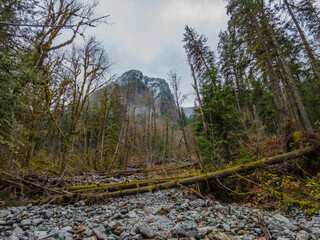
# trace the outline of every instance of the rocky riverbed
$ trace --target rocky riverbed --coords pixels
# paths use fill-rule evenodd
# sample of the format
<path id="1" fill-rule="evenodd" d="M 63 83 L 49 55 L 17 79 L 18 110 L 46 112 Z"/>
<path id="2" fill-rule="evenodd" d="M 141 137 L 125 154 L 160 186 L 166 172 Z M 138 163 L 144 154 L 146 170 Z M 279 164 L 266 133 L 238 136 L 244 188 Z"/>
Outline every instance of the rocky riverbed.
<path id="1" fill-rule="evenodd" d="M 278 213 L 265 212 L 261 210 L 249 208 L 233 204 L 223 204 L 216 201 L 206 201 L 202 199 L 191 200 L 184 196 L 180 190 L 173 189 L 169 191 L 161 191 L 154 193 L 148 193 L 129 197 L 110 199 L 109 204 L 88 206 L 83 202 L 79 202 L 74 205 L 62 206 L 51 205 L 35 206 L 30 205 L 18 207 L 11 207 L 0 211 L 0 239 L 9 239 L 13 240 L 26 239 L 46 239 L 50 240 L 57 239 L 65 240 L 80 239 L 86 240 L 101 239 L 113 240 L 124 239 L 213 239 L 228 240 L 236 239 L 249 240 L 258 239 L 265 240 L 264 235 L 257 216 L 260 212 L 273 239 L 282 240 L 298 239 L 296 240 L 320 239 L 320 215 L 306 216 L 302 210 L 292 209 L 288 217 Z"/>

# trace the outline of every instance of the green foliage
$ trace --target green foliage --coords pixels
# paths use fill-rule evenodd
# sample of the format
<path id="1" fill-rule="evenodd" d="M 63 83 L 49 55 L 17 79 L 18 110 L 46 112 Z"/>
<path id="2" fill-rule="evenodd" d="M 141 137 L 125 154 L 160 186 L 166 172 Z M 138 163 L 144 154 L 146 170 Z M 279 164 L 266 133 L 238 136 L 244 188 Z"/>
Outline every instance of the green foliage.
<path id="1" fill-rule="evenodd" d="M 237 139 L 242 133 L 240 118 L 239 119 L 240 112 L 236 109 L 234 91 L 228 86 L 226 86 L 215 88 L 213 83 L 209 81 L 209 84 L 204 84 L 202 87 L 203 110 L 207 121 L 208 132 L 206 137 L 203 127 L 200 114 L 198 112 L 195 116 L 195 133 L 198 137 L 197 143 L 202 157 L 205 161 L 209 161 L 219 164 L 221 159 L 225 159 L 227 161 L 231 161 L 232 159 L 231 155 L 236 149 L 238 145 Z"/>
<path id="2" fill-rule="evenodd" d="M 254 160 L 250 154 L 246 149 L 241 149 L 239 156 L 239 157 L 240 158 L 236 159 L 235 164 L 238 165 L 249 163 L 254 161 Z"/>

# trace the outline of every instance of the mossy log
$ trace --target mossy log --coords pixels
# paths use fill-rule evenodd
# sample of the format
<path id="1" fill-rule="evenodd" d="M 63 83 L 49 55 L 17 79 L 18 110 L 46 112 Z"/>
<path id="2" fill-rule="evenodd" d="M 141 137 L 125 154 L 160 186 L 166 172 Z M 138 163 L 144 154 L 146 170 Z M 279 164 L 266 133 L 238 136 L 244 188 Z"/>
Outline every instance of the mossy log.
<path id="1" fill-rule="evenodd" d="M 129 189 L 113 192 L 109 192 L 97 195 L 92 194 L 88 195 L 84 195 L 80 197 L 82 199 L 95 201 L 99 201 L 107 198 L 114 197 L 133 195 L 140 193 L 149 192 L 153 192 L 157 190 L 168 189 L 181 186 L 180 185 L 185 186 L 200 183 L 206 182 L 214 180 L 218 178 L 222 178 L 237 174 L 239 173 L 246 172 L 253 170 L 259 167 L 280 163 L 294 158 L 312 153 L 315 149 L 313 147 L 310 147 L 298 150 L 287 153 L 281 154 L 276 156 L 263 159 L 253 162 L 222 170 L 201 175 L 183 179 L 171 181 L 159 184 L 138 188 Z"/>
<path id="2" fill-rule="evenodd" d="M 155 179 L 148 179 L 129 181 L 125 181 L 121 183 L 96 183 L 88 185 L 72 186 L 64 189 L 68 191 L 68 192 L 73 193 L 80 193 L 92 191 L 106 191 L 110 192 L 115 191 L 127 189 L 136 188 L 167 182 L 178 179 L 188 178 L 193 176 L 188 174 L 189 175 L 184 175 L 175 177 L 171 177 Z M 58 191 L 62 189 L 53 189 Z"/>
<path id="3" fill-rule="evenodd" d="M 316 148 L 310 147 L 298 150 L 287 153 L 281 154 L 276 156 L 263 159 L 257 161 L 218 171 L 192 177 L 185 178 L 181 179 L 176 179 L 163 183 L 129 189 L 119 190 L 120 191 L 107 192 L 99 194 L 94 193 L 90 194 L 73 194 L 73 196 L 66 196 L 62 195 L 54 197 L 54 201 L 52 202 L 59 203 L 64 202 L 65 199 L 71 199 L 84 200 L 88 202 L 102 202 L 108 198 L 125 196 L 137 194 L 147 192 L 153 192 L 159 190 L 168 189 L 182 186 L 186 186 L 198 183 L 202 183 L 216 180 L 218 178 L 223 178 L 241 173 L 246 172 L 262 167 L 283 162 L 289 160 L 309 154 L 315 151 Z M 52 196 L 51 198 L 40 201 L 43 202 L 47 202 L 53 200 Z"/>
<path id="4" fill-rule="evenodd" d="M 199 167 L 199 163 L 197 161 L 196 163 L 192 163 L 182 164 L 173 165 L 172 167 L 164 169 L 160 168 L 152 169 L 137 169 L 127 170 L 115 171 L 108 174 L 108 172 L 106 171 L 100 171 L 99 174 L 104 174 L 108 177 L 113 177 L 126 176 L 133 175 L 137 173 L 145 173 L 145 174 L 150 172 L 161 171 L 165 170 L 166 171 L 171 171 L 181 169 L 187 169 L 191 167 Z"/>

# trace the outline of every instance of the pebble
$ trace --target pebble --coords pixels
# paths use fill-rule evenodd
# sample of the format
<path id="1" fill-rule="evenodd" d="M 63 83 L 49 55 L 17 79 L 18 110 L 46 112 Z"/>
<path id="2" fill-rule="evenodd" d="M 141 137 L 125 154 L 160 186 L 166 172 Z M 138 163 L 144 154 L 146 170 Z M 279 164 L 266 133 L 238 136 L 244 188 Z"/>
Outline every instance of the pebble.
<path id="1" fill-rule="evenodd" d="M 281 213 L 273 213 L 232 204 L 223 204 L 215 200 L 208 206 L 205 201 L 201 199 L 193 200 L 186 198 L 179 189 L 171 189 L 170 192 L 164 191 L 160 191 L 153 193 L 147 193 L 134 196 L 112 199 L 109 204 L 88 206 L 83 202 L 79 202 L 73 205 L 57 206 L 48 204 L 40 206 L 29 206 L 13 207 L 0 210 L 0 239 L 21 240 L 34 240 L 49 236 L 49 240 L 61 239 L 70 240 L 75 238 L 88 239 L 98 239 L 92 236 L 94 227 L 103 235 L 104 239 L 111 240 L 134 239 L 139 240 L 150 238 L 158 240 L 163 239 L 168 239 L 172 240 L 177 238 L 231 240 L 237 239 L 244 240 L 252 240 L 262 238 L 263 234 L 256 216 L 257 212 L 261 213 L 273 238 L 277 240 L 317 240 L 320 236 L 320 217 L 318 212 L 311 218 L 298 209 L 292 209 L 289 217 Z"/>

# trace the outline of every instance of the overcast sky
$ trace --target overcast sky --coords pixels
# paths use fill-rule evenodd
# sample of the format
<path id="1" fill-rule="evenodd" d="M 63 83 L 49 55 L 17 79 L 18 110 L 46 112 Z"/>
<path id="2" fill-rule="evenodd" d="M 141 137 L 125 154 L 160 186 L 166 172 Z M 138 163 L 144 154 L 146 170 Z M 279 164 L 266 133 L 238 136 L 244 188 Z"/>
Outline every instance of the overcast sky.
<path id="1" fill-rule="evenodd" d="M 142 71 L 144 75 L 151 77 L 159 77 L 168 80 L 167 73 L 174 68 L 182 78 L 181 85 L 181 91 L 185 94 L 193 93 L 192 80 L 187 63 L 182 41 L 185 25 L 195 28 L 197 32 L 205 35 L 208 39 L 208 44 L 215 51 L 218 43 L 218 35 L 221 30 L 226 28 L 228 18 L 226 14 L 226 1 L 220 0 L 101 0 L 97 12 L 98 15 L 104 15 L 109 14 L 109 25 L 104 24 L 91 30 L 98 40 L 102 42 L 110 58 L 114 63 L 112 71 L 119 76 L 128 70 L 135 69 Z M 184 104 L 186 106 L 192 106 L 195 98 L 192 94 Z"/>

